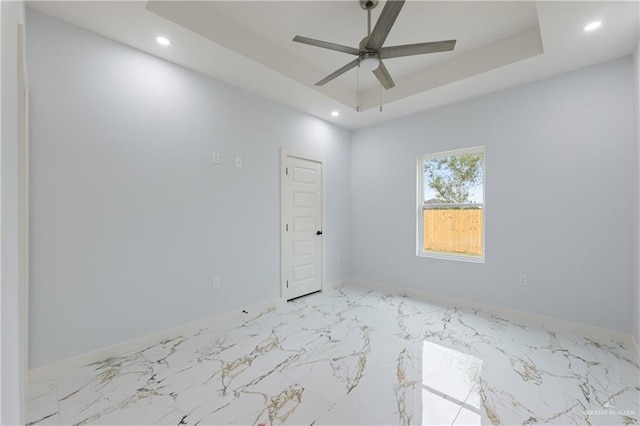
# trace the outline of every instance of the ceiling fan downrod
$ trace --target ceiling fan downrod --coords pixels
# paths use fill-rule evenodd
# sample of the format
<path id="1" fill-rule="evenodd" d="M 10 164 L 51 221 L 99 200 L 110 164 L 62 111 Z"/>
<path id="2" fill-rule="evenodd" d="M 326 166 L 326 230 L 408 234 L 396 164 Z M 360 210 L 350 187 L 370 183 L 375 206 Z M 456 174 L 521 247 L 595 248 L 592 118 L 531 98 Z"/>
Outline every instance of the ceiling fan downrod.
<path id="1" fill-rule="evenodd" d="M 375 8 L 378 4 L 379 0 L 359 0 L 360 6 L 362 9 L 367 10 L 367 36 L 368 38 L 371 34 L 371 10 Z"/>

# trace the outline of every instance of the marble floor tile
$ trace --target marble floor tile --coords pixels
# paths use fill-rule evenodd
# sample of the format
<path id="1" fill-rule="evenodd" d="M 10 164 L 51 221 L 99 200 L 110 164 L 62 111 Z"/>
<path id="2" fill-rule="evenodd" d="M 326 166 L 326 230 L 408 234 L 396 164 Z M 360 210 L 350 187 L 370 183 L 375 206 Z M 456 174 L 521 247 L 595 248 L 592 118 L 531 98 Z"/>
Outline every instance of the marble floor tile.
<path id="1" fill-rule="evenodd" d="M 640 372 L 634 350 L 623 342 L 518 323 L 488 312 L 438 304 L 401 295 L 388 294 L 362 286 L 342 286 L 257 312 L 230 315 L 212 327 L 86 366 L 57 377 L 31 383 L 28 388 L 27 417 L 28 424 L 129 424 L 218 425 L 236 424 L 377 425 L 582 424 L 635 424 L 640 413 Z"/>
<path id="2" fill-rule="evenodd" d="M 26 393 L 26 401 L 25 408 L 27 415 L 26 424 L 34 424 L 36 423 L 41 425 L 60 424 L 59 409 L 57 387 L 55 380 L 43 380 L 43 381 L 31 383 L 28 387 Z"/>

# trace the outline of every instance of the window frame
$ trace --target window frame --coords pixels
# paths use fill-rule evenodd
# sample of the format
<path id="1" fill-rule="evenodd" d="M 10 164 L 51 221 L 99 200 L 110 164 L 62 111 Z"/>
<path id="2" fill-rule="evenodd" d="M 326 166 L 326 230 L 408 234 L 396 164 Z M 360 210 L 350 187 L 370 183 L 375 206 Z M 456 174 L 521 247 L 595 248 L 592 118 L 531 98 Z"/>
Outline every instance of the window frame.
<path id="1" fill-rule="evenodd" d="M 485 263 L 486 251 L 486 158 L 486 146 L 476 146 L 468 148 L 452 150 L 428 154 L 422 154 L 417 157 L 417 195 L 416 199 L 417 203 L 416 214 L 416 255 L 420 257 L 461 261 L 476 263 Z M 482 178 L 483 198 L 481 203 L 442 204 L 432 205 L 424 204 L 424 161 L 445 157 L 469 154 L 477 154 L 479 153 L 483 154 L 483 169 Z M 424 251 L 424 210 L 452 206 L 464 206 L 467 205 L 481 206 L 482 212 L 482 252 L 481 256 L 468 255 L 429 251 Z"/>

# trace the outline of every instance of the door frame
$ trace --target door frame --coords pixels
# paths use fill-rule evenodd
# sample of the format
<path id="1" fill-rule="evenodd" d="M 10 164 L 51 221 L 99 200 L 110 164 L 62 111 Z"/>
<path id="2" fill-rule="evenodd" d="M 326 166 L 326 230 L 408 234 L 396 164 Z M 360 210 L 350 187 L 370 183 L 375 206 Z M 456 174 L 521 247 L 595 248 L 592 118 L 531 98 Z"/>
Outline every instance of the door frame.
<path id="1" fill-rule="evenodd" d="M 29 176 L 29 158 L 30 154 L 29 137 L 29 88 L 26 67 L 25 33 L 24 24 L 18 23 L 17 27 L 18 55 L 18 177 L 18 223 L 19 305 L 20 350 L 22 358 L 22 378 L 24 382 L 23 397 L 28 383 L 29 361 L 29 284 L 30 280 L 29 273 L 29 213 L 30 209 L 29 200 L 29 191 L 30 187 Z"/>
<path id="2" fill-rule="evenodd" d="M 286 280 L 285 275 L 286 267 L 285 263 L 284 242 L 286 237 L 285 200 L 285 181 L 287 162 L 287 158 L 296 158 L 319 163 L 322 169 L 321 190 L 321 202 L 322 206 L 321 211 L 321 226 L 323 233 L 322 239 L 321 262 L 321 291 L 325 289 L 326 265 L 326 237 L 326 215 L 325 176 L 326 172 L 323 159 L 310 155 L 296 151 L 286 147 L 281 147 L 280 154 L 280 298 L 286 301 Z"/>

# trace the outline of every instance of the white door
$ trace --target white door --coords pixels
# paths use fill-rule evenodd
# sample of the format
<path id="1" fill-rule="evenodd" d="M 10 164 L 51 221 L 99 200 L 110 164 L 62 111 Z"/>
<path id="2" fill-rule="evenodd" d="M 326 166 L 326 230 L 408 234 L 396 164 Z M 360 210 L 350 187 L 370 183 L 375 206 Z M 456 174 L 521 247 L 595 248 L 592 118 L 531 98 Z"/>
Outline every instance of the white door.
<path id="1" fill-rule="evenodd" d="M 281 187 L 282 223 L 282 294 L 284 299 L 288 300 L 322 290 L 323 260 L 323 251 L 322 214 L 323 210 L 322 171 L 322 163 L 282 152 L 282 183 Z"/>

